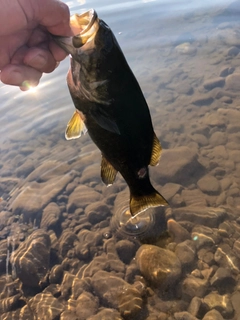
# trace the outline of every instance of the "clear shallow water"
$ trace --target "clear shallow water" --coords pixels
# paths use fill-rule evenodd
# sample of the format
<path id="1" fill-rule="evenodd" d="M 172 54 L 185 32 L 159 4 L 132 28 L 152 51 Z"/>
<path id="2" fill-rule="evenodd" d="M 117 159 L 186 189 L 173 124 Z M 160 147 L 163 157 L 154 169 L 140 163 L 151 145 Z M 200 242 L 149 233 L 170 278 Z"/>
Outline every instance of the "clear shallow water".
<path id="1" fill-rule="evenodd" d="M 142 88 L 149 105 L 155 130 L 164 150 L 159 166 L 150 170 L 153 183 L 169 201 L 170 206 L 165 212 L 161 210 L 137 224 L 137 229 L 149 222 L 149 227 L 141 241 L 168 250 L 163 252 L 155 252 L 155 247 L 144 247 L 135 255 L 140 245 L 138 239 L 129 237 L 125 232 L 119 234 L 118 224 L 114 219 L 119 213 L 119 196 L 127 185 L 119 175 L 113 187 L 107 188 L 100 181 L 100 153 L 87 135 L 75 141 L 66 141 L 64 137 L 65 127 L 74 110 L 65 81 L 69 63 L 68 58 L 51 74 L 44 76 L 35 92 L 22 93 L 16 88 L 0 85 L 0 99 L 2 113 L 0 120 L 0 190 L 2 195 L 0 222 L 0 253 L 1 288 L 7 288 L 4 279 L 6 273 L 23 282 L 14 286 L 23 291 L 17 301 L 2 309 L 2 313 L 13 311 L 17 320 L 17 312 L 27 301 L 30 309 L 41 315 L 40 309 L 45 310 L 52 309 L 56 298 L 59 302 L 57 318 L 69 319 L 78 314 L 78 318 L 90 319 L 91 314 L 97 314 L 101 307 L 115 309 L 111 319 L 181 319 L 181 312 L 186 312 L 201 320 L 213 308 L 216 319 L 221 319 L 218 311 L 224 319 L 239 319 L 239 281 L 240 238 L 239 215 L 240 202 L 239 143 L 240 116 L 239 103 L 240 75 L 238 6 L 230 1 L 199 2 L 137 1 L 111 2 L 78 1 L 68 3 L 72 13 L 81 12 L 93 7 L 101 18 L 106 21 L 114 32 L 127 59 Z M 82 288 L 85 299 L 98 300 L 97 304 L 88 308 L 81 299 L 82 312 L 76 310 L 77 288 Z M 113 283 L 108 283 L 108 290 L 115 286 L 121 297 L 112 292 L 112 298 L 104 298 L 103 283 L 109 275 L 100 272 L 111 272 Z M 41 232 L 46 228 L 51 240 L 50 249 L 46 234 L 35 234 L 33 244 L 29 235 L 34 230 Z M 159 255 L 166 258 L 162 265 L 155 260 L 150 258 Z M 36 271 L 36 264 L 29 264 L 34 259 L 45 268 Z M 35 276 L 36 282 L 27 280 L 30 270 Z M 161 276 L 162 270 L 168 266 L 169 275 Z M 74 276 L 82 282 L 75 285 L 70 278 Z M 5 293 L 0 299 L 11 297 L 16 295 Z M 92 311 L 84 318 L 83 313 L 86 308 Z M 161 218 L 165 213 L 168 220 L 168 226 Z M 83 281 L 91 281 L 90 287 L 84 286 Z M 21 256 L 26 256 L 26 260 L 20 264 Z M 67 314 L 66 309 L 72 310 L 71 317 Z M 164 233 L 168 228 L 171 238 Z M 62 270 L 55 272 L 56 264 Z M 52 296 L 45 296 L 46 292 L 50 292 Z M 13 285 L 10 277 L 7 283 Z M 131 301 L 126 306 L 125 299 Z"/>

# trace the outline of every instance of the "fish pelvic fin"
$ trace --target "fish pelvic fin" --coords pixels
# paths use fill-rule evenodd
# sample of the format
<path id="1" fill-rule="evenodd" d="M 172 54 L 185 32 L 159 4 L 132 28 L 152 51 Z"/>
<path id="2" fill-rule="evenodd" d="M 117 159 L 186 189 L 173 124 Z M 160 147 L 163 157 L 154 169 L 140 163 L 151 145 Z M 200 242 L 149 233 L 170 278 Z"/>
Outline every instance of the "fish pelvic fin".
<path id="1" fill-rule="evenodd" d="M 80 111 L 76 110 L 75 111 L 72 117 L 68 123 L 66 128 L 65 135 L 66 140 L 70 140 L 79 138 L 82 134 L 86 134 L 87 130 L 87 129 L 84 122 L 85 117 L 84 116 Z"/>
<path id="2" fill-rule="evenodd" d="M 107 186 L 112 185 L 115 180 L 118 171 L 110 164 L 110 162 L 103 156 L 102 155 L 101 168 L 101 176 L 102 180 Z"/>
<path id="3" fill-rule="evenodd" d="M 153 144 L 151 157 L 149 165 L 154 166 L 158 165 L 161 155 L 162 149 L 161 145 L 155 133 L 154 132 L 153 140 Z"/>
<path id="4" fill-rule="evenodd" d="M 167 206 L 168 204 L 167 200 L 160 194 L 155 190 L 154 191 L 154 192 L 150 194 L 141 196 L 135 196 L 131 195 L 130 198 L 130 211 L 133 216 L 148 209 L 149 208 L 161 206 Z"/>

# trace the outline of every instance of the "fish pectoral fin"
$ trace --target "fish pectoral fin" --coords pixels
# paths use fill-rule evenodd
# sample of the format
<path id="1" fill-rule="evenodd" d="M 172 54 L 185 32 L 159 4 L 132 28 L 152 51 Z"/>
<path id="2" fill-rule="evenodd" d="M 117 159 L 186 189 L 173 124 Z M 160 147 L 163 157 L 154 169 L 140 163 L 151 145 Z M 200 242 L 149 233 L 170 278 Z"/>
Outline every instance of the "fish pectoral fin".
<path id="1" fill-rule="evenodd" d="M 154 166 L 158 165 L 161 155 L 162 148 L 158 139 L 155 133 L 154 134 L 153 141 L 153 145 L 152 150 L 151 159 L 149 164 L 152 166 Z"/>
<path id="2" fill-rule="evenodd" d="M 154 207 L 162 206 L 166 206 L 169 204 L 168 203 L 164 197 L 155 190 L 156 191 L 151 194 L 142 196 L 135 196 L 131 195 L 130 198 L 130 211 L 133 216 L 149 208 Z"/>
<path id="3" fill-rule="evenodd" d="M 101 169 L 101 176 L 102 180 L 107 186 L 112 185 L 115 180 L 117 174 L 117 170 L 108 162 L 104 156 L 102 156 Z"/>
<path id="4" fill-rule="evenodd" d="M 65 134 L 65 138 L 68 140 L 76 139 L 80 137 L 82 134 L 86 134 L 87 130 L 87 129 L 84 122 L 84 117 L 82 113 L 77 110 L 76 109 L 72 117 L 68 123 L 66 129 Z"/>
<path id="5" fill-rule="evenodd" d="M 97 109 L 91 110 L 91 114 L 94 119 L 97 123 L 98 125 L 104 129 L 117 134 L 120 134 L 119 128 L 118 128 L 117 124 L 114 119 L 111 118 L 102 108 L 98 107 Z"/>

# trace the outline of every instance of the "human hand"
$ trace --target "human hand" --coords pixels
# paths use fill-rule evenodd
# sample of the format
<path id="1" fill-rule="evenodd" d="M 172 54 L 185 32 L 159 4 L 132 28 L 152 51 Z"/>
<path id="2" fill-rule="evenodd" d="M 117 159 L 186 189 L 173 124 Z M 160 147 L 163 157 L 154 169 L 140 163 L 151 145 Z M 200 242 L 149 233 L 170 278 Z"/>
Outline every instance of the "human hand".
<path id="1" fill-rule="evenodd" d="M 66 53 L 61 48 L 57 46 L 51 38 L 50 33 L 57 35 L 67 36 L 72 34 L 69 25 L 70 14 L 67 5 L 57 0 L 0 0 L 0 72 L 0 79 L 3 83 L 18 86 L 24 91 L 38 84 L 42 74 L 52 72 L 56 67 L 58 62 L 62 60 L 66 57 Z"/>

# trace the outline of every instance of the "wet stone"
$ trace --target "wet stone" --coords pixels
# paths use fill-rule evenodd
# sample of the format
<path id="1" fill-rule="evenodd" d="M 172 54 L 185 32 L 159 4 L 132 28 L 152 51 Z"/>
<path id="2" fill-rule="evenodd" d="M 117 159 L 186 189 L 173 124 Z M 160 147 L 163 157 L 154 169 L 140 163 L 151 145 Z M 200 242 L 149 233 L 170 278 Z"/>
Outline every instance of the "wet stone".
<path id="1" fill-rule="evenodd" d="M 240 88 L 240 73 L 234 73 L 226 77 L 226 89 L 236 92 L 239 92 Z"/>
<path id="2" fill-rule="evenodd" d="M 198 251 L 198 257 L 199 261 L 200 261 L 207 264 L 207 266 L 211 266 L 215 264 L 214 255 L 211 251 L 204 248 L 203 248 Z"/>
<path id="3" fill-rule="evenodd" d="M 75 312 L 67 310 L 66 310 L 62 312 L 60 316 L 60 320 L 70 320 L 68 319 L 74 320 L 78 320 L 78 318 L 76 314 L 75 313 Z"/>
<path id="4" fill-rule="evenodd" d="M 240 315 L 240 302 L 239 304 L 240 298 L 240 293 L 239 291 L 235 291 L 231 296 L 231 301 L 236 315 Z"/>
<path id="5" fill-rule="evenodd" d="M 68 299 L 70 297 L 71 293 L 72 285 L 75 278 L 75 276 L 67 271 L 65 271 L 63 277 L 60 289 L 61 291 L 61 295 L 63 298 Z"/>
<path id="6" fill-rule="evenodd" d="M 191 236 L 194 241 L 196 246 L 198 249 L 202 247 L 214 246 L 220 242 L 221 238 L 218 232 L 218 231 L 215 230 L 205 226 L 200 225 L 196 225 L 192 230 L 192 232 Z"/>
<path id="7" fill-rule="evenodd" d="M 234 312 L 232 304 L 229 296 L 227 295 L 220 295 L 216 293 L 212 292 L 203 298 L 203 307 L 208 311 L 212 309 L 215 309 L 220 312 L 223 317 L 232 317 Z"/>
<path id="8" fill-rule="evenodd" d="M 232 292 L 233 289 L 236 284 L 236 280 L 229 269 L 219 267 L 216 272 L 211 279 L 210 282 L 211 285 L 218 289 L 219 293 L 222 294 L 229 292 Z"/>
<path id="9" fill-rule="evenodd" d="M 88 205 L 95 202 L 100 200 L 101 196 L 101 194 L 95 191 L 91 188 L 84 185 L 80 185 L 71 193 L 69 197 L 68 202 L 67 208 L 68 212 L 72 212 L 77 209 L 80 208 L 84 208 Z"/>
<path id="10" fill-rule="evenodd" d="M 11 257 L 10 260 L 13 270 L 15 270 L 17 276 L 21 280 L 23 284 L 32 287 L 37 287 L 44 279 L 48 272 L 49 268 L 50 248 L 51 244 L 49 235 L 42 230 L 36 230 L 22 243 L 20 244 L 18 248 Z"/>
<path id="11" fill-rule="evenodd" d="M 63 272 L 64 272 L 62 265 L 54 265 L 51 270 L 49 276 L 49 282 L 52 284 L 60 284 L 62 280 L 63 276 Z"/>
<path id="12" fill-rule="evenodd" d="M 123 320 L 123 319 L 118 311 L 113 309 L 107 308 L 105 308 L 103 309 L 95 315 L 88 318 L 87 320 L 119 320 Z"/>
<path id="13" fill-rule="evenodd" d="M 182 286 L 182 294 L 189 300 L 190 300 L 194 297 L 196 297 L 203 298 L 205 295 L 208 289 L 209 285 L 208 281 L 204 279 L 197 278 L 191 275 L 190 275 L 185 279 L 184 280 Z"/>
<path id="14" fill-rule="evenodd" d="M 194 241 L 188 240 L 185 241 L 177 245 L 175 251 L 176 256 L 177 256 L 181 263 L 183 267 L 191 265 L 194 261 L 196 256 L 196 249 Z"/>
<path id="15" fill-rule="evenodd" d="M 185 146 L 177 147 L 176 148 L 167 150 L 163 150 L 161 158 L 161 166 L 159 166 L 155 180 L 161 184 L 170 182 L 180 184 L 182 183 L 183 179 L 186 180 L 191 177 L 195 173 L 201 171 L 202 167 L 197 159 L 198 157 L 197 151 L 189 148 Z"/>
<path id="16" fill-rule="evenodd" d="M 213 133 L 210 138 L 209 141 L 212 146 L 224 145 L 226 144 L 228 139 L 226 134 L 223 132 L 217 131 Z"/>
<path id="17" fill-rule="evenodd" d="M 94 202 L 96 203 L 92 203 L 85 208 L 85 212 L 87 216 L 89 222 L 94 225 L 95 224 L 106 219 L 111 214 L 109 208 L 105 203 L 101 202 Z"/>
<path id="18" fill-rule="evenodd" d="M 191 103 L 197 106 L 205 106 L 209 105 L 213 102 L 213 98 L 207 94 L 206 95 L 202 94 L 200 95 L 194 95 L 191 101 Z"/>
<path id="19" fill-rule="evenodd" d="M 47 229 L 54 227 L 59 220 L 61 215 L 61 211 L 59 207 L 56 203 L 52 202 L 51 202 L 44 208 L 41 221 L 40 228 Z"/>
<path id="20" fill-rule="evenodd" d="M 198 320 L 198 318 L 197 318 L 186 311 L 182 311 L 184 312 L 180 312 L 174 313 L 174 319 L 179 320 Z"/>
<path id="21" fill-rule="evenodd" d="M 78 297 L 77 301 L 76 310 L 76 314 L 78 318 L 78 320 L 83 320 L 87 319 L 91 316 L 97 313 L 99 305 L 99 302 L 97 297 L 88 292 L 84 292 Z"/>
<path id="22" fill-rule="evenodd" d="M 233 272 L 237 274 L 239 273 L 240 260 L 234 254 L 231 249 L 227 244 L 223 244 L 218 247 L 215 253 L 214 258 L 218 265 L 224 268 L 230 269 Z"/>
<path id="23" fill-rule="evenodd" d="M 180 278 L 181 274 L 181 264 L 179 260 L 176 255 L 172 252 L 168 250 L 163 249 L 153 245 L 142 245 L 138 250 L 136 254 L 136 262 L 143 276 L 148 280 L 155 286 L 160 286 L 163 288 L 174 285 L 175 282 Z"/>
<path id="24" fill-rule="evenodd" d="M 171 237 L 175 243 L 180 243 L 186 240 L 191 238 L 191 236 L 189 232 L 176 221 L 173 219 L 169 219 L 167 222 L 168 231 L 171 236 Z"/>
<path id="25" fill-rule="evenodd" d="M 78 238 L 77 235 L 70 231 L 64 231 L 59 239 L 59 253 L 62 257 L 66 257 L 67 254 L 69 250 L 71 250 L 74 246 L 74 244 L 78 242 Z"/>
<path id="26" fill-rule="evenodd" d="M 165 195 L 164 196 L 168 201 L 172 199 L 178 192 L 182 190 L 182 186 L 180 184 L 170 183 L 166 183 L 161 189 L 161 193 Z"/>
<path id="27" fill-rule="evenodd" d="M 193 298 L 190 303 L 188 307 L 188 310 L 187 311 L 192 315 L 196 317 L 197 317 L 198 314 L 201 307 L 202 301 L 199 297 L 193 297 Z"/>
<path id="28" fill-rule="evenodd" d="M 204 146 L 208 145 L 209 142 L 207 138 L 202 134 L 193 134 L 192 136 L 191 134 L 191 139 L 199 144 L 199 146 Z"/>
<path id="29" fill-rule="evenodd" d="M 22 294 L 19 293 L 15 295 L 10 297 L 6 298 L 0 300 L 0 314 L 2 314 L 13 310 L 17 308 L 16 307 L 20 306 L 20 299 L 22 295 Z"/>
<path id="30" fill-rule="evenodd" d="M 219 194 L 220 190 L 220 185 L 219 181 L 213 176 L 207 175 L 198 180 L 197 184 L 201 191 L 210 195 L 214 195 Z"/>
<path id="31" fill-rule="evenodd" d="M 217 87 L 223 87 L 225 83 L 225 79 L 220 77 L 216 78 L 215 78 L 207 80 L 203 83 L 204 88 L 208 90 L 211 90 Z"/>
<path id="32" fill-rule="evenodd" d="M 55 199 L 57 195 L 63 191 L 66 186 L 73 178 L 72 172 L 69 172 L 61 177 L 53 178 L 47 181 L 42 183 L 32 182 L 29 183 L 29 186 L 25 187 L 18 195 L 11 204 L 11 208 L 14 215 L 19 215 L 23 214 L 23 221 L 25 222 L 37 220 L 39 219 L 39 215 L 42 211 L 46 205 Z"/>
<path id="33" fill-rule="evenodd" d="M 94 257 L 96 255 L 98 246 L 102 245 L 102 242 L 103 238 L 101 233 L 100 232 L 92 231 L 86 229 L 82 229 L 78 234 L 77 237 L 78 235 L 79 242 L 75 249 L 76 254 L 79 258 L 84 260 L 90 257 Z"/>
<path id="34" fill-rule="evenodd" d="M 189 221 L 195 223 L 193 224 L 198 224 L 210 227 L 211 228 L 217 228 L 219 224 L 223 221 L 227 214 L 225 209 L 223 208 L 205 207 L 191 206 L 183 208 L 173 208 L 173 214 L 174 218 L 178 221 Z"/>
<path id="35" fill-rule="evenodd" d="M 224 319 L 219 311 L 218 311 L 214 309 L 212 310 L 211 310 L 205 314 L 205 317 L 204 315 L 203 320 L 224 320 Z"/>
<path id="36" fill-rule="evenodd" d="M 0 314 L 0 320 L 35 320 L 34 316 L 28 305 L 26 305 L 20 309 L 14 310 L 16 311 L 11 311 L 6 313 Z"/>
<path id="37" fill-rule="evenodd" d="M 195 189 L 193 190 L 183 190 L 181 195 L 187 207 L 188 206 L 203 206 L 203 207 L 207 206 L 207 201 L 206 201 L 204 193 L 200 190 L 199 189 Z"/>
<path id="38" fill-rule="evenodd" d="M 91 292 L 92 290 L 90 282 L 90 278 L 86 278 L 80 279 L 77 277 L 75 277 L 72 282 L 72 289 L 71 287 L 72 296 L 70 296 L 74 299 L 78 299 L 79 296 L 84 292 Z"/>
<path id="39" fill-rule="evenodd" d="M 109 306 L 118 310 L 122 316 L 134 317 L 141 312 L 143 301 L 140 292 L 133 286 L 129 284 L 122 279 L 108 272 L 103 271 L 99 271 L 93 275 L 91 282 L 94 290 L 98 296 L 105 306 Z"/>
<path id="40" fill-rule="evenodd" d="M 221 77 L 225 77 L 233 73 L 234 72 L 234 68 L 230 67 L 226 66 L 228 67 L 223 67 L 220 71 L 219 76 Z"/>
<path id="41" fill-rule="evenodd" d="M 28 176 L 35 168 L 32 161 L 30 160 L 28 160 L 25 162 L 20 166 L 16 169 L 16 175 L 19 177 L 24 177 L 24 178 Z"/>
<path id="42" fill-rule="evenodd" d="M 1 241 L 0 242 L 0 268 L 1 272 L 0 270 L 1 274 L 3 270 L 4 274 L 6 271 L 6 262 L 9 248 L 8 247 L 8 240 L 3 240 Z"/>
<path id="43" fill-rule="evenodd" d="M 237 257 L 240 259 L 240 239 L 238 239 L 234 242 L 233 249 L 233 250 Z"/>
<path id="44" fill-rule="evenodd" d="M 34 314 L 37 318 L 38 319 L 46 319 L 53 320 L 57 319 L 63 311 L 65 306 L 61 303 L 54 297 L 49 293 L 39 293 L 29 300 L 28 304 L 30 308 Z"/>
<path id="45" fill-rule="evenodd" d="M 116 247 L 117 253 L 119 257 L 124 263 L 129 264 L 130 262 L 134 257 L 138 248 L 138 246 L 134 243 L 132 241 L 126 240 L 121 240 L 116 243 Z"/>

